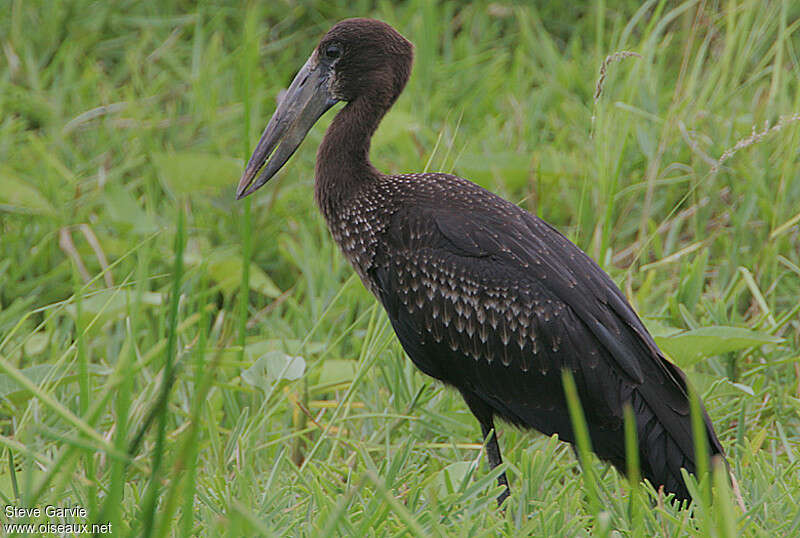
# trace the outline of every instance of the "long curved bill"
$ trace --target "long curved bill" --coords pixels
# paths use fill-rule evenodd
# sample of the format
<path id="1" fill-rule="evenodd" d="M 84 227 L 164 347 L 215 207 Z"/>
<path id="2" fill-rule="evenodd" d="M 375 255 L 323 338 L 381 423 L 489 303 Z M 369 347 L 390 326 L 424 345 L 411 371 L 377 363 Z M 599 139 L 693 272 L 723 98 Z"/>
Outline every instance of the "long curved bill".
<path id="1" fill-rule="evenodd" d="M 292 82 L 264 131 L 248 163 L 237 188 L 236 198 L 240 199 L 252 193 L 271 179 L 293 154 L 316 121 L 338 100 L 330 93 L 328 81 L 330 74 L 330 68 L 316 60 L 316 54 L 312 54 Z"/>

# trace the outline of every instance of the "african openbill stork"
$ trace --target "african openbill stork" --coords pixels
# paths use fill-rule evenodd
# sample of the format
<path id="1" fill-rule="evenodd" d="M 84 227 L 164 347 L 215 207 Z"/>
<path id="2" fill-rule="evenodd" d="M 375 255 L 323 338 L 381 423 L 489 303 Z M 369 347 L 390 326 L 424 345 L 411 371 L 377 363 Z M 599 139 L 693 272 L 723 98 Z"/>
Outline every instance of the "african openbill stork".
<path id="1" fill-rule="evenodd" d="M 493 422 L 494 417 L 574 443 L 575 439 L 562 383 L 562 369 L 572 373 L 584 411 L 594 452 L 624 472 L 626 468 L 623 416 L 624 404 L 631 405 L 635 418 L 642 475 L 681 499 L 690 498 L 679 469 L 697 470 L 685 374 L 665 358 L 619 288 L 594 261 L 549 224 L 466 179 L 443 173 L 388 175 L 379 172 L 369 160 L 370 140 L 382 118 L 401 93 L 410 76 L 414 46 L 387 23 L 368 19 L 347 19 L 335 25 L 324 36 L 289 87 L 266 128 L 237 187 L 237 199 L 248 195 L 266 183 L 288 160 L 315 122 L 336 102 L 346 102 L 329 127 L 317 152 L 314 196 L 334 238 L 366 287 L 380 300 L 406 353 L 421 371 L 458 389 L 482 428 L 489 465 L 493 468 L 502 462 Z M 710 456 L 725 456 L 706 411 L 702 410 Z M 498 502 L 510 495 L 505 472 L 497 480 L 506 487 Z"/>

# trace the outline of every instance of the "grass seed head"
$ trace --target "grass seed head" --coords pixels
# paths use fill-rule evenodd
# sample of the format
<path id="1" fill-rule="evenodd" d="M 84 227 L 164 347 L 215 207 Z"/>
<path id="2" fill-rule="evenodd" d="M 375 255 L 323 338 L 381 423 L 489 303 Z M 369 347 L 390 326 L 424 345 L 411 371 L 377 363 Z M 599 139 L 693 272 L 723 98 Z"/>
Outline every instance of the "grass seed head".
<path id="1" fill-rule="evenodd" d="M 761 141 L 770 134 L 781 131 L 785 127 L 790 124 L 800 121 L 800 112 L 794 114 L 781 116 L 775 125 L 770 126 L 769 121 L 765 121 L 764 126 L 760 131 L 756 129 L 755 125 L 752 126 L 751 135 L 736 142 L 734 146 L 724 151 L 715 164 L 712 166 L 711 173 L 716 173 L 722 165 L 740 150 L 753 145 Z"/>

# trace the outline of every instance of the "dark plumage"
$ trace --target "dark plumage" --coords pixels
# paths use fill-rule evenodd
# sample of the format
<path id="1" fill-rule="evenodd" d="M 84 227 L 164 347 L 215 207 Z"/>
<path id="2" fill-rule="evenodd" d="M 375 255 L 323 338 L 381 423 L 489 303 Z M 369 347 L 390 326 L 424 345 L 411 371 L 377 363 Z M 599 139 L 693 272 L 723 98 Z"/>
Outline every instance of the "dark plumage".
<path id="1" fill-rule="evenodd" d="M 482 427 L 492 468 L 501 462 L 498 442 L 492 433 L 494 417 L 571 442 L 575 440 L 562 385 L 561 369 L 572 371 L 586 416 L 594 451 L 622 471 L 626 470 L 622 406 L 628 401 L 635 413 L 642 475 L 682 500 L 690 497 L 679 470 L 696 471 L 685 375 L 665 359 L 620 290 L 594 261 L 547 223 L 473 183 L 453 175 L 436 173 L 390 176 L 379 173 L 369 161 L 369 141 L 381 119 L 400 94 L 410 74 L 413 46 L 388 24 L 363 18 L 339 22 L 325 35 L 289 89 L 262 136 L 236 193 L 241 198 L 265 183 L 287 161 L 315 120 L 337 101 L 347 101 L 327 131 L 317 155 L 315 197 L 334 238 L 363 281 L 384 306 L 400 342 L 412 361 L 425 373 L 458 389 Z M 707 414 L 703 411 L 711 456 L 724 453 Z"/>

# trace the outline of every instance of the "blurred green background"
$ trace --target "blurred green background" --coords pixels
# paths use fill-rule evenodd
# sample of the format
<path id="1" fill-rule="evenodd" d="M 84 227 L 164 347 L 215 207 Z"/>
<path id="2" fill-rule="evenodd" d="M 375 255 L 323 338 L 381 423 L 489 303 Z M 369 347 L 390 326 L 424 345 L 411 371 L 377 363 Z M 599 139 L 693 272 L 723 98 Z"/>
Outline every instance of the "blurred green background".
<path id="1" fill-rule="evenodd" d="M 120 2 L 0 0 L 0 474 L 0 500 L 13 506 L 80 505 L 90 510 L 85 522 L 111 522 L 116 535 L 472 535 L 795 535 L 800 533 L 798 451 L 800 440 L 800 117 L 800 4 L 785 1 L 593 2 L 560 3 L 412 1 Z M 494 481 L 483 464 L 478 426 L 458 395 L 418 373 L 403 354 L 384 316 L 336 249 L 312 201 L 314 152 L 336 108 L 327 114 L 271 184 L 243 202 L 234 202 L 234 189 L 246 159 L 284 89 L 331 24 L 354 15 L 387 20 L 417 46 L 412 80 L 373 140 L 372 160 L 384 172 L 448 171 L 469 178 L 553 223 L 599 262 L 625 291 L 664 349 L 698 387 L 725 447 L 750 511 L 741 515 L 723 484 L 701 484 L 693 513 L 652 501 L 653 489 L 630 483 L 595 459 L 600 491 L 588 491 L 570 447 L 540 435 L 499 427 L 513 495 L 505 513 L 494 509 Z M 618 50 L 640 55 L 603 61 Z M 606 65 L 600 96 L 595 97 L 601 66 Z"/>

